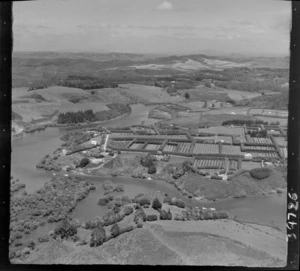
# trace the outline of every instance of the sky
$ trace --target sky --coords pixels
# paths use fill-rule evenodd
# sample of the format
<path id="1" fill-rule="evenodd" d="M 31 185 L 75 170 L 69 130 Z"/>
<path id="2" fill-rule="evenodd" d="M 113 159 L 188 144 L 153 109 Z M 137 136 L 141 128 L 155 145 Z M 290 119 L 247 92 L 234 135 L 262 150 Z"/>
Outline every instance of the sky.
<path id="1" fill-rule="evenodd" d="M 267 0 L 118 0 L 39 0 L 35 1 L 22 1 L 13 3 L 13 10 L 14 22 L 13 26 L 14 38 L 14 51 L 57 51 L 80 52 L 119 52 L 130 53 L 183 54 L 207 52 L 211 51 L 242 54 L 275 55 L 289 55 L 289 48 L 291 13 L 291 5 L 290 1 Z"/>

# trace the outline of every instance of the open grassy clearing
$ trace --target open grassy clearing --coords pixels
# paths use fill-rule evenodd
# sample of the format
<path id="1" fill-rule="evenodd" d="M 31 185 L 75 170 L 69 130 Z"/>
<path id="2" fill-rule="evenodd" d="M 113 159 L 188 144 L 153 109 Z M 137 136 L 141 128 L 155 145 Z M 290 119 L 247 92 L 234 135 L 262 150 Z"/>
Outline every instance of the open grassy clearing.
<path id="1" fill-rule="evenodd" d="M 152 86 L 141 85 L 135 84 L 120 84 L 118 89 L 120 93 L 126 96 L 136 100 L 137 102 L 148 103 L 176 103 L 181 101 L 185 99 L 186 98 L 180 97 L 176 97 L 172 96 L 172 97 L 165 91 L 161 88 Z"/>
<path id="2" fill-rule="evenodd" d="M 229 97 L 230 98 L 236 101 L 239 101 L 245 99 L 250 99 L 261 96 L 261 94 L 256 92 L 250 92 L 246 91 L 234 90 L 222 88 L 217 88 L 214 90 L 216 94 L 224 92 L 225 94 L 226 92 Z"/>
<path id="3" fill-rule="evenodd" d="M 199 100 L 204 101 L 215 100 L 222 101 L 224 102 L 229 100 L 230 99 L 227 93 L 223 92 L 216 92 L 213 90 L 209 88 L 205 87 L 198 87 L 194 89 L 182 90 L 177 91 L 183 96 L 186 94 L 184 93 L 188 93 L 190 97 L 190 100 Z"/>
<path id="4" fill-rule="evenodd" d="M 224 121 L 239 119 L 240 120 L 255 120 L 256 118 L 252 116 L 242 115 L 221 114 L 221 115 L 218 114 L 208 115 L 209 112 L 201 113 L 196 113 L 190 112 L 192 113 L 188 113 L 186 117 L 179 117 L 175 119 L 166 121 L 164 121 L 164 123 L 173 124 L 191 128 L 203 127 L 208 126 L 221 126 Z"/>
<path id="5" fill-rule="evenodd" d="M 247 107 L 230 107 L 228 108 L 224 108 L 211 110 L 209 111 L 203 112 L 203 115 L 219 115 L 223 114 L 240 115 L 248 115 L 248 112 L 249 108 Z"/>
<path id="6" fill-rule="evenodd" d="M 217 126 L 213 126 L 215 127 L 204 128 L 200 128 L 198 129 L 198 133 L 204 133 L 219 134 L 217 133 L 232 135 L 243 135 L 244 137 L 244 129 L 240 127 L 235 127 Z"/>

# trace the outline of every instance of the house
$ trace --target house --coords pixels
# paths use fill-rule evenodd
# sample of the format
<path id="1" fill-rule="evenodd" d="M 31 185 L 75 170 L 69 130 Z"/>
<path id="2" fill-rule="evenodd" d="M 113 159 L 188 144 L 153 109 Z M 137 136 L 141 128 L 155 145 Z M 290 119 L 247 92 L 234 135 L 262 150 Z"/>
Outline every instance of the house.
<path id="1" fill-rule="evenodd" d="M 97 141 L 95 140 L 91 140 L 90 142 L 92 143 L 90 144 L 97 145 Z"/>
<path id="2" fill-rule="evenodd" d="M 252 160 L 253 157 L 251 153 L 245 153 L 244 155 L 244 159 L 248 160 Z"/>

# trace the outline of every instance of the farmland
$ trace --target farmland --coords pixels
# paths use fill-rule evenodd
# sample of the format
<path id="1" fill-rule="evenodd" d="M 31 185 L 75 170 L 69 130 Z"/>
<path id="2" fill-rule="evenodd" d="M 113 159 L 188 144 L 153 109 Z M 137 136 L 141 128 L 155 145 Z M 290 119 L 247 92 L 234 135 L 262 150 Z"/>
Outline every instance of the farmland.
<path id="1" fill-rule="evenodd" d="M 276 151 L 276 149 L 274 147 L 270 146 L 249 146 L 247 145 L 246 147 L 245 145 L 243 150 L 246 151 Z"/>
<path id="2" fill-rule="evenodd" d="M 272 140 L 269 138 L 255 138 L 257 137 L 252 138 L 248 137 L 250 139 L 246 141 L 249 143 L 264 144 L 272 144 Z"/>
<path id="3" fill-rule="evenodd" d="M 147 150 L 156 150 L 161 146 L 158 144 L 148 143 L 145 148 Z"/>
<path id="4" fill-rule="evenodd" d="M 131 142 L 127 140 L 121 140 L 119 141 L 109 141 L 109 143 L 112 147 L 119 148 L 124 148 Z"/>
<path id="5" fill-rule="evenodd" d="M 225 160 L 223 159 L 196 159 L 194 163 L 194 167 L 204 169 L 220 169 L 225 167 Z"/>
<path id="6" fill-rule="evenodd" d="M 177 148 L 177 144 L 168 144 L 164 147 L 163 151 L 168 152 L 175 152 L 176 148 Z"/>
<path id="7" fill-rule="evenodd" d="M 218 145 L 208 144 L 195 143 L 195 148 L 193 150 L 194 155 L 195 154 L 218 154 L 219 152 L 219 150 Z"/>
<path id="8" fill-rule="evenodd" d="M 278 159 L 279 157 L 277 152 L 249 152 L 252 154 L 253 158 L 261 158 L 259 157 L 266 158 L 274 158 Z"/>
<path id="9" fill-rule="evenodd" d="M 130 147 L 130 149 L 141 149 L 144 144 L 142 143 L 133 143 Z"/>
<path id="10" fill-rule="evenodd" d="M 180 143 L 179 145 L 178 152 L 184 153 L 188 153 L 190 149 L 191 143 Z"/>
<path id="11" fill-rule="evenodd" d="M 222 145 L 222 152 L 223 154 L 234 155 L 241 155 L 241 150 L 239 146 L 232 146 L 226 145 Z"/>

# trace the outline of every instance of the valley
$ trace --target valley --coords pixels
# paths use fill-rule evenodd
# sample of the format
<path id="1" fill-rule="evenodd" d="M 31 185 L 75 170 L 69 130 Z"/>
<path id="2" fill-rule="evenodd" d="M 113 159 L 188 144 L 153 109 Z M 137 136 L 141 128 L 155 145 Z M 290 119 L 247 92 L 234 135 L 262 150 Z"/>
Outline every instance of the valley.
<path id="1" fill-rule="evenodd" d="M 81 263 L 140 263 L 138 259 L 148 257 L 149 263 L 174 264 L 212 264 L 214 260 L 208 247 L 212 247 L 222 256 L 227 246 L 225 255 L 219 263 L 227 265 L 268 266 L 284 266 L 286 252 L 285 222 L 287 175 L 287 120 L 288 72 L 286 59 L 277 60 L 248 58 L 242 59 L 196 55 L 159 57 L 134 54 L 85 54 L 15 53 L 13 74 L 12 105 L 12 182 L 16 190 L 12 193 L 10 259 L 16 263 L 71 263 L 75 258 Z M 186 244 L 194 253 L 188 255 L 186 247 L 177 244 Z M 208 244 L 205 249 L 197 246 L 197 242 Z M 134 244 L 135 249 L 127 252 L 129 244 Z M 63 252 L 58 256 L 53 249 Z M 150 246 L 143 248 L 146 241 Z"/>

